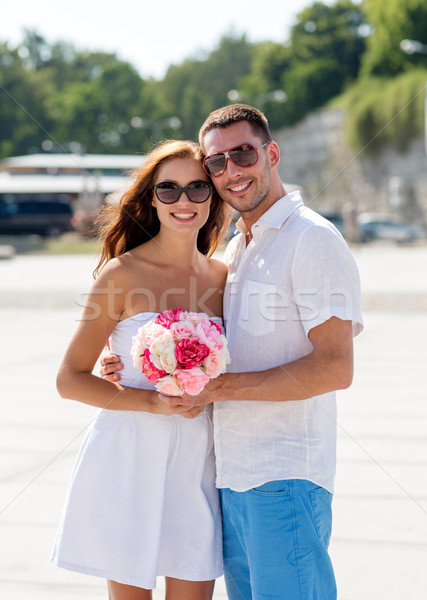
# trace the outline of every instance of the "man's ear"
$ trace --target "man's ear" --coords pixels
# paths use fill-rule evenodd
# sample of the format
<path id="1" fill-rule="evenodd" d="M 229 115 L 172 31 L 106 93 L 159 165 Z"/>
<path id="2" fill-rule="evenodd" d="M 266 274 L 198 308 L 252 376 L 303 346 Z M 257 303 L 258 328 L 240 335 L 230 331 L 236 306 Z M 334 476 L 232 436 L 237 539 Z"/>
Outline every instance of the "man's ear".
<path id="1" fill-rule="evenodd" d="M 269 157 L 270 159 L 270 163 L 272 167 L 277 167 L 280 161 L 280 150 L 278 145 L 273 139 L 268 146 Z"/>

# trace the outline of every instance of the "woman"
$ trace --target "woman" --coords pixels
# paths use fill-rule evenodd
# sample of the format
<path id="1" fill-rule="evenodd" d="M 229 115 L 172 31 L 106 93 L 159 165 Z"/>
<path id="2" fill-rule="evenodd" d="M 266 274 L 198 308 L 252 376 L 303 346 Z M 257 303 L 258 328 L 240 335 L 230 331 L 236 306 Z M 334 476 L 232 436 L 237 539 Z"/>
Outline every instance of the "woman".
<path id="1" fill-rule="evenodd" d="M 66 352 L 58 373 L 57 386 L 61 396 L 101 408 L 79 452 L 51 560 L 61 567 L 106 578 L 110 600 L 149 600 L 158 575 L 166 576 L 166 600 L 210 600 L 212 596 L 215 578 L 222 574 L 221 526 L 218 498 L 214 483 L 215 475 L 211 419 L 208 409 L 179 407 L 175 409 L 162 402 L 148 380 L 132 366 L 131 340 L 140 326 L 162 311 L 181 307 L 187 311 L 204 312 L 219 320 L 222 315 L 222 295 L 227 269 L 220 261 L 209 258 L 221 240 L 228 223 L 227 209 L 202 168 L 202 153 L 194 142 L 167 141 L 154 149 L 136 174 L 136 180 L 118 207 L 113 207 L 107 215 L 101 238 L 103 242 L 97 278 L 90 292 L 82 318 Z M 91 373 L 107 340 L 124 365 L 121 385 L 104 380 Z"/>

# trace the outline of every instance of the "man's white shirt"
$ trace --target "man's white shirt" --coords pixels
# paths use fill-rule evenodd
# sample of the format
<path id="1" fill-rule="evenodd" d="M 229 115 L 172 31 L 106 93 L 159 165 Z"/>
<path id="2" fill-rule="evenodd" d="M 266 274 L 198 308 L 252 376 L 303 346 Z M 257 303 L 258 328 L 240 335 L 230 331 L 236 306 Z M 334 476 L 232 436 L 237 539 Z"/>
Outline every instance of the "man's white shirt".
<path id="1" fill-rule="evenodd" d="M 304 205 L 299 192 L 294 192 L 281 198 L 252 226 L 252 241 L 246 247 L 244 223 L 240 220 L 237 225 L 241 232 L 229 244 L 224 257 L 229 269 L 224 295 L 224 319 L 232 362 L 228 372 L 259 371 L 287 364 L 311 352 L 312 346 L 308 336 L 309 330 L 334 316 L 353 323 L 353 334 L 357 335 L 363 327 L 360 305 L 360 280 L 356 264 L 345 241 L 333 225 Z M 269 481 L 284 479 L 306 479 L 333 492 L 336 458 L 336 394 L 332 392 L 304 400 L 292 401 L 223 401 L 214 404 L 214 429 L 217 472 L 217 487 L 245 491 Z M 263 399 L 263 389 L 258 392 Z"/>

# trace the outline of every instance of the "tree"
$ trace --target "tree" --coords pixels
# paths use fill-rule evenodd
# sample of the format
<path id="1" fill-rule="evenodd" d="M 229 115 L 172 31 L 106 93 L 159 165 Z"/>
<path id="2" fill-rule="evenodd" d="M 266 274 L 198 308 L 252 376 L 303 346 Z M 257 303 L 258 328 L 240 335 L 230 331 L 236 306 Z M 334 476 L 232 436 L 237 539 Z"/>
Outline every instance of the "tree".
<path id="1" fill-rule="evenodd" d="M 141 151 L 144 135 L 130 127 L 131 118 L 140 113 L 145 83 L 129 63 L 118 60 L 114 54 L 98 52 L 78 52 L 70 44 L 59 43 L 49 46 L 42 37 L 35 32 L 27 32 L 23 41 L 16 49 L 11 49 L 5 44 L 0 47 L 0 83 L 3 87 L 0 91 L 0 156 L 40 151 L 44 140 L 50 139 L 54 147 L 68 151 L 72 142 L 77 141 L 86 152 L 124 152 Z"/>
<path id="2" fill-rule="evenodd" d="M 81 62 L 90 73 L 90 79 L 73 80 L 65 84 L 49 102 L 49 107 L 56 124 L 53 131 L 55 138 L 63 145 L 68 146 L 71 141 L 78 140 L 87 152 L 103 152 L 126 153 L 135 150 L 129 146 L 127 138 L 131 130 L 131 119 L 137 113 L 143 82 L 132 66 L 117 59 L 114 54 L 92 53 L 89 60 L 80 56 L 76 56 L 77 62 Z"/>
<path id="3" fill-rule="evenodd" d="M 350 145 L 359 151 L 363 150 L 372 154 L 387 145 L 392 146 L 402 151 L 406 150 L 409 140 L 420 136 L 423 130 L 424 118 L 424 89 L 427 76 L 427 70 L 416 68 L 392 77 L 364 77 L 349 91 L 343 99 L 347 114 L 347 137 Z"/>
<path id="4" fill-rule="evenodd" d="M 298 16 L 298 21 L 291 31 L 290 41 L 294 56 L 295 63 L 305 63 L 312 60 L 325 59 L 335 62 L 339 68 L 340 77 L 344 77 L 343 84 L 357 77 L 365 47 L 365 39 L 363 26 L 366 22 L 365 16 L 360 6 L 349 0 L 339 0 L 333 5 L 328 5 L 321 2 L 316 2 L 302 11 Z"/>
<path id="5" fill-rule="evenodd" d="M 413 39 L 427 44 L 427 5 L 425 0 L 386 0 L 365 0 L 365 7 L 368 20 L 374 30 L 368 41 L 367 50 L 363 58 L 362 74 L 367 75 L 395 75 L 416 65 L 420 66 L 425 63 L 425 56 L 417 56 L 407 57 L 400 48 L 400 42 L 404 39 Z"/>
<path id="6" fill-rule="evenodd" d="M 365 45 L 364 27 L 367 23 L 361 7 L 350 0 L 340 0 L 333 5 L 317 2 L 306 8 L 298 15 L 296 23 L 292 29 L 289 42 L 283 45 L 269 42 L 256 46 L 250 72 L 242 81 L 242 90 L 255 99 L 265 97 L 267 92 L 279 89 L 285 91 L 287 98 L 286 103 L 264 101 L 261 107 L 266 113 L 273 128 L 290 125 L 303 118 L 307 113 L 322 106 L 341 91 L 358 76 Z"/>
<path id="7" fill-rule="evenodd" d="M 27 69 L 17 49 L 11 49 L 4 43 L 0 48 L 0 156 L 2 157 L 34 151 L 39 145 L 40 141 L 53 126 L 45 104 L 45 100 L 53 90 L 50 81 L 36 72 Z"/>
<path id="8" fill-rule="evenodd" d="M 18 50 L 20 55 L 23 59 L 23 65 L 27 70 L 36 71 L 44 67 L 51 56 L 51 51 L 49 46 L 44 37 L 39 34 L 34 30 L 26 29 L 23 42 L 19 46 Z"/>
<path id="9" fill-rule="evenodd" d="M 298 63 L 287 72 L 284 77 L 284 86 L 287 91 L 287 102 L 285 106 L 284 123 L 290 125 L 300 120 L 307 114 L 324 105 L 332 98 L 340 93 L 342 88 L 342 82 L 345 76 L 343 72 L 343 68 L 337 65 L 336 61 L 326 58 L 313 59 L 305 63 Z"/>
<path id="10" fill-rule="evenodd" d="M 255 46 L 253 52 L 253 56 L 249 73 L 240 79 L 239 90 L 244 100 L 254 105 L 263 111 L 267 115 L 271 129 L 278 128 L 284 124 L 286 107 L 283 100 L 279 102 L 269 99 L 269 93 L 279 90 L 283 91 L 283 81 L 284 73 L 292 66 L 292 51 L 290 47 L 276 42 L 263 42 Z"/>
<path id="11" fill-rule="evenodd" d="M 227 92 L 231 89 L 238 88 L 240 79 L 250 71 L 254 47 L 243 34 L 240 38 L 226 36 L 221 39 L 217 48 L 203 60 L 188 59 L 180 65 L 171 66 L 159 86 L 162 96 L 168 100 L 169 106 L 169 114 L 176 114 L 182 121 L 181 135 L 186 138 L 197 139 L 199 128 L 209 112 L 227 103 Z"/>

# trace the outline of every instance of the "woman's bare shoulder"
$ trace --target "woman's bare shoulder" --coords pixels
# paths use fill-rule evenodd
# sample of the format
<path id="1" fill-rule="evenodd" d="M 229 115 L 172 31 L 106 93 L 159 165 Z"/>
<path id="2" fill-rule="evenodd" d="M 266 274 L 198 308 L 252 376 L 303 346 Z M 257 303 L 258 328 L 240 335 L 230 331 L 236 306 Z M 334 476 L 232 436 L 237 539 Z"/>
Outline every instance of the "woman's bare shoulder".
<path id="1" fill-rule="evenodd" d="M 226 277 L 228 272 L 228 268 L 226 264 L 220 260 L 213 258 L 209 258 L 208 260 L 210 268 L 212 269 L 220 276 Z"/>
<path id="2" fill-rule="evenodd" d="M 97 285 L 104 285 L 110 281 L 117 282 L 123 282 L 126 278 L 129 273 L 130 266 L 129 264 L 129 260 L 122 255 L 111 259 L 103 266 L 96 278 L 95 283 Z"/>
<path id="3" fill-rule="evenodd" d="M 105 278 L 111 278 L 116 279 L 132 277 L 137 269 L 140 274 L 150 267 L 150 261 L 145 258 L 138 250 L 138 247 L 119 256 L 110 259 L 105 265 L 99 275 Z"/>

